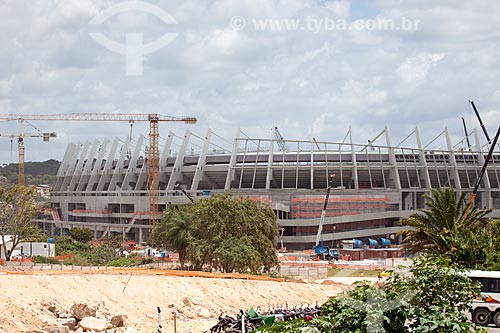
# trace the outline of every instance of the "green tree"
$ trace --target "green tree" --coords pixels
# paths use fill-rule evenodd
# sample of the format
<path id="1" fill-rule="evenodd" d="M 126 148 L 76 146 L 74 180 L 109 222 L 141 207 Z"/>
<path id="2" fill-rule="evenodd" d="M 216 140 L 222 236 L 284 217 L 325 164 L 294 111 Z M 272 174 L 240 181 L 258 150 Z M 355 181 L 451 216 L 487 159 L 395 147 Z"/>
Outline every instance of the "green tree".
<path id="1" fill-rule="evenodd" d="M 31 224 L 32 225 L 27 226 L 24 233 L 24 237 L 23 241 L 30 242 L 46 242 L 47 240 L 47 236 L 45 236 L 42 229 L 35 225 Z"/>
<path id="2" fill-rule="evenodd" d="M 31 235 L 33 231 L 32 227 L 33 225 L 31 221 L 35 215 L 37 210 L 35 199 L 36 195 L 36 191 L 35 187 L 14 186 L 9 191 L 4 188 L 0 188 L 0 234 L 2 251 L 5 255 L 7 261 L 10 261 L 12 252 L 17 246 L 21 242 Z"/>
<path id="3" fill-rule="evenodd" d="M 149 241 L 152 245 L 162 249 L 168 249 L 179 253 L 179 260 L 182 267 L 183 267 L 186 260 L 187 254 L 188 243 L 192 227 L 191 222 L 191 215 L 189 212 L 189 206 L 176 206 L 167 210 L 166 210 L 161 221 L 156 225 L 151 234 Z"/>
<path id="4" fill-rule="evenodd" d="M 457 201 L 454 190 L 450 188 L 445 190 L 437 189 L 432 190 L 432 196 L 425 196 L 427 209 L 422 209 L 417 213 L 402 221 L 402 224 L 413 228 L 403 232 L 406 236 L 403 241 L 404 247 L 411 253 L 424 252 L 431 255 L 437 256 L 446 255 L 454 262 L 469 268 L 478 268 L 485 264 L 489 252 L 492 248 L 494 236 L 490 225 L 484 217 L 491 211 L 484 211 L 475 206 L 471 207 L 467 213 L 467 206 L 464 192 Z"/>
<path id="5" fill-rule="evenodd" d="M 254 273 L 259 273 L 263 269 L 269 271 L 278 265 L 277 257 L 275 252 L 276 246 L 276 240 L 278 233 L 276 216 L 268 204 L 263 204 L 247 198 L 233 196 L 231 192 L 227 192 L 202 199 L 195 204 L 191 205 L 192 221 L 192 230 L 188 250 L 191 260 L 198 269 L 205 265 L 226 272 L 245 272 L 249 270 Z"/>
<path id="6" fill-rule="evenodd" d="M 191 205 L 181 206 L 167 210 L 161 222 L 157 224 L 153 230 L 150 241 L 153 245 L 177 251 L 183 264 L 184 257 L 189 260 L 194 268 L 200 271 L 204 268 L 220 270 L 226 272 L 250 272 L 257 273 L 270 270 L 278 265 L 276 254 L 276 238 L 278 233 L 276 217 L 272 209 L 267 205 L 256 202 L 247 198 L 235 197 L 229 192 L 202 199 Z"/>
<path id="7" fill-rule="evenodd" d="M 90 229 L 86 228 L 78 228 L 74 227 L 70 229 L 70 235 L 74 240 L 85 243 L 90 242 L 93 238 L 93 233 Z"/>
<path id="8" fill-rule="evenodd" d="M 69 236 L 55 236 L 55 242 L 56 246 L 55 247 L 56 255 L 59 256 L 70 254 L 80 254 L 85 253 L 91 250 L 91 246 L 90 243 L 82 243 L 75 240 Z"/>

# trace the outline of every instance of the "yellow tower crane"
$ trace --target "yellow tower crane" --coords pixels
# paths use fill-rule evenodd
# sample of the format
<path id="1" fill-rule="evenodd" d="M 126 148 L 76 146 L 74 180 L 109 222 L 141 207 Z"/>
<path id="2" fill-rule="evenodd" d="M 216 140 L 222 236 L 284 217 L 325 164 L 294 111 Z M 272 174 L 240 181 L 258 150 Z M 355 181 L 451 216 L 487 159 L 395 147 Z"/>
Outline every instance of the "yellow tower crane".
<path id="1" fill-rule="evenodd" d="M 195 124 L 198 120 L 194 117 L 181 117 L 165 116 L 158 114 L 128 113 L 70 113 L 66 114 L 47 114 L 43 115 L 27 114 L 0 114 L 0 120 L 18 120 L 22 123 L 26 120 L 68 121 L 122 121 L 132 123 L 137 121 L 142 122 L 149 121 L 150 127 L 149 137 L 150 141 L 150 146 L 148 154 L 148 183 L 150 198 L 150 223 L 153 227 L 158 219 L 158 193 L 159 171 L 159 149 L 158 145 L 159 133 L 159 122 L 183 122 L 187 124 Z M 20 182 L 21 180 L 21 172 L 23 173 L 22 177 L 24 180 L 24 165 L 20 158 L 19 168 Z M 23 157 L 24 155 L 24 143 L 23 145 Z"/>

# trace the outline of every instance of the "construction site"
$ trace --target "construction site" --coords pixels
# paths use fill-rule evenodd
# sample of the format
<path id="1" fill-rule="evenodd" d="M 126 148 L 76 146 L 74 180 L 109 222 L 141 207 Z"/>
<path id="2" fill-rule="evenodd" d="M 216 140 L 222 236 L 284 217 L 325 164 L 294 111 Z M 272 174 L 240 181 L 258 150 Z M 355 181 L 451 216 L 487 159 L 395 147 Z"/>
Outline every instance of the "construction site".
<path id="1" fill-rule="evenodd" d="M 310 249 L 315 242 L 325 200 L 325 188 L 330 192 L 322 224 L 321 242 L 337 247 L 344 241 L 352 241 L 354 249 L 367 245 L 372 248 L 391 247 L 400 244 L 401 240 L 396 235 L 402 228 L 399 222 L 425 206 L 424 194 L 430 194 L 430 189 L 451 187 L 460 192 L 471 193 L 488 153 L 489 146 L 475 128 L 459 142 L 452 142 L 446 128 L 429 142 L 423 143 L 417 128 L 396 144 L 387 127 L 368 143 L 356 143 L 354 129 L 349 129 L 342 142 L 305 141 L 285 140 L 276 128 L 272 128 L 269 138 L 249 138 L 240 129 L 234 139 L 226 140 L 209 129 L 202 137 L 187 130 L 181 136 L 169 131 L 163 144 L 152 142 L 152 138 L 158 140 L 158 129 L 152 125 L 149 141 L 143 134 L 134 139 L 130 137 L 79 143 L 70 143 L 63 158 L 51 196 L 53 215 L 36 221 L 50 234 L 62 234 L 71 227 L 86 227 L 93 231 L 96 238 L 113 233 L 138 242 L 147 241 L 151 224 L 172 204 L 186 204 L 215 193 L 230 190 L 235 194 L 270 204 L 276 214 L 281 232 L 281 247 L 293 250 Z M 498 216 L 500 212 L 500 154 L 497 149 L 492 154 L 488 168 L 480 180 L 475 199 L 481 208 L 493 209 L 491 216 Z"/>
<path id="2" fill-rule="evenodd" d="M 68 144 L 51 193 L 51 210 L 47 210 L 36 221 L 48 235 L 64 235 L 72 227 L 90 228 L 96 238 L 114 234 L 138 243 L 147 241 L 151 228 L 170 205 L 187 204 L 211 195 L 229 190 L 235 195 L 270 204 L 277 217 L 280 234 L 277 247 L 290 250 L 307 250 L 320 243 L 331 248 L 354 250 L 352 258 L 392 257 L 402 255 L 388 250 L 401 244 L 400 221 L 425 206 L 425 197 L 432 189 L 450 187 L 473 195 L 479 207 L 493 210 L 490 216 L 498 216 L 500 212 L 500 154 L 495 144 L 490 150 L 490 141 L 474 103 L 470 100 L 486 137 L 485 141 L 475 127 L 469 134 L 464 123 L 465 135 L 457 142 L 452 142 L 447 128 L 426 143 L 422 141 L 418 126 L 405 137 L 393 139 L 387 127 L 366 144 L 355 141 L 355 129 L 349 128 L 341 142 L 328 142 L 315 139 L 304 141 L 285 139 L 276 126 L 270 129 L 268 138 L 251 138 L 238 128 L 235 138 L 225 139 L 210 129 L 202 136 L 187 130 L 181 135 L 169 131 L 164 137 L 160 137 L 159 123 L 166 122 L 196 123 L 195 117 L 171 117 L 154 114 L 87 113 L 39 115 L 0 115 L 0 119 L 18 120 L 21 126 L 18 136 L 19 160 L 19 184 L 24 184 L 24 137 L 39 137 L 47 141 L 56 133 L 24 133 L 24 122 L 36 120 L 102 122 L 129 122 L 130 134 L 125 139 L 113 138 Z M 133 124 L 138 121 L 149 123 L 149 135 L 132 136 Z M 373 254 L 366 254 L 366 249 L 387 249 Z M 488 162 L 488 169 L 483 168 L 486 158 Z"/>

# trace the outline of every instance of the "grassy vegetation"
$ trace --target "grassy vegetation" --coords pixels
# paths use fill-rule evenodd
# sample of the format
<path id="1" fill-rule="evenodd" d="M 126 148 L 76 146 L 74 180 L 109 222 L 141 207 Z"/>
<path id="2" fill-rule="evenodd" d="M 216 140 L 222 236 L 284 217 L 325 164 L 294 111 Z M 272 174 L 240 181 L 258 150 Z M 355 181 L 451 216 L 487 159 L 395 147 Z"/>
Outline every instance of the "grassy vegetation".
<path id="1" fill-rule="evenodd" d="M 33 261 L 34 263 L 47 264 L 58 264 L 60 263 L 58 259 L 57 258 L 49 257 L 35 256 L 33 257 Z"/>
<path id="2" fill-rule="evenodd" d="M 329 268 L 328 271 L 328 277 L 334 277 L 332 276 L 343 277 L 378 277 L 378 274 L 383 271 L 379 270 L 373 270 L 351 269 L 347 269 Z"/>

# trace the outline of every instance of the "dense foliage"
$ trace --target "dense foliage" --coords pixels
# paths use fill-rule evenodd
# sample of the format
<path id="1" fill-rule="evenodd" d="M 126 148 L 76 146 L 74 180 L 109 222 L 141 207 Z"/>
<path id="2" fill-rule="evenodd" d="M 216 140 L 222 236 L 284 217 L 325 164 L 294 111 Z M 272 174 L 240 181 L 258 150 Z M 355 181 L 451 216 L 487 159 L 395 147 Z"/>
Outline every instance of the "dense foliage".
<path id="1" fill-rule="evenodd" d="M 423 209 L 402 222 L 402 224 L 413 228 L 405 232 L 404 247 L 411 253 L 421 252 L 435 256 L 446 256 L 462 267 L 468 268 L 487 269 L 498 262 L 496 255 L 500 249 L 500 237 L 498 221 L 486 221 L 485 216 L 491 210 L 482 210 L 475 206 L 467 207 L 464 193 L 457 199 L 453 189 L 434 189 L 431 196 L 426 196 L 428 209 Z"/>
<path id="2" fill-rule="evenodd" d="M 259 331 L 268 333 L 285 332 L 289 333 L 308 332 L 334 332 L 377 333 L 381 332 L 396 333 L 415 332 L 428 333 L 463 333 L 486 332 L 484 328 L 478 328 L 473 324 L 467 321 L 467 312 L 472 309 L 473 296 L 479 293 L 479 285 L 467 278 L 463 272 L 445 258 L 430 258 L 424 257 L 416 260 L 407 274 L 394 273 L 384 284 L 372 286 L 367 284 L 357 285 L 353 290 L 332 298 L 322 305 L 321 316 L 309 322 L 301 320 L 260 328 Z"/>
<path id="3" fill-rule="evenodd" d="M 90 242 L 93 238 L 93 233 L 90 229 L 86 228 L 78 228 L 74 227 L 69 230 L 71 238 L 79 242 L 84 242 L 82 243 Z"/>
<path id="4" fill-rule="evenodd" d="M 248 272 L 259 273 L 263 270 L 269 271 L 278 265 L 276 254 L 276 238 L 278 233 L 276 216 L 268 204 L 258 203 L 247 198 L 235 197 L 229 192 L 202 199 L 189 206 L 171 208 L 166 212 L 162 221 L 157 224 L 153 230 L 150 240 L 153 245 L 170 249 L 179 252 L 181 257 L 189 260 L 195 270 L 213 269 L 225 272 Z"/>
<path id="5" fill-rule="evenodd" d="M 159 248 L 172 250 L 179 253 L 179 260 L 182 267 L 183 267 L 187 257 L 187 250 L 192 229 L 191 216 L 192 216 L 189 212 L 190 206 L 182 205 L 165 211 L 162 219 L 155 227 L 150 238 L 150 242 Z"/>
<path id="6" fill-rule="evenodd" d="M 57 172 L 59 168 L 60 162 L 56 160 L 52 159 L 44 162 L 25 162 L 24 164 L 25 178 L 26 184 L 33 185 L 47 184 L 48 185 L 54 185 Z M 0 167 L 0 178 L 3 179 L 4 184 L 0 184 L 4 186 L 10 186 L 18 183 L 18 163 L 10 163 L 9 165 L 5 164 Z"/>
<path id="7" fill-rule="evenodd" d="M 109 265 L 116 266 L 122 262 L 124 266 L 128 266 L 132 265 L 130 260 L 119 260 L 124 257 L 120 254 L 121 239 L 114 237 L 110 237 L 99 240 L 98 242 L 82 241 L 77 240 L 70 236 L 55 236 L 56 252 L 57 256 L 72 254 L 71 258 L 64 260 L 62 264 L 70 264 L 87 266 L 90 265 Z"/>

